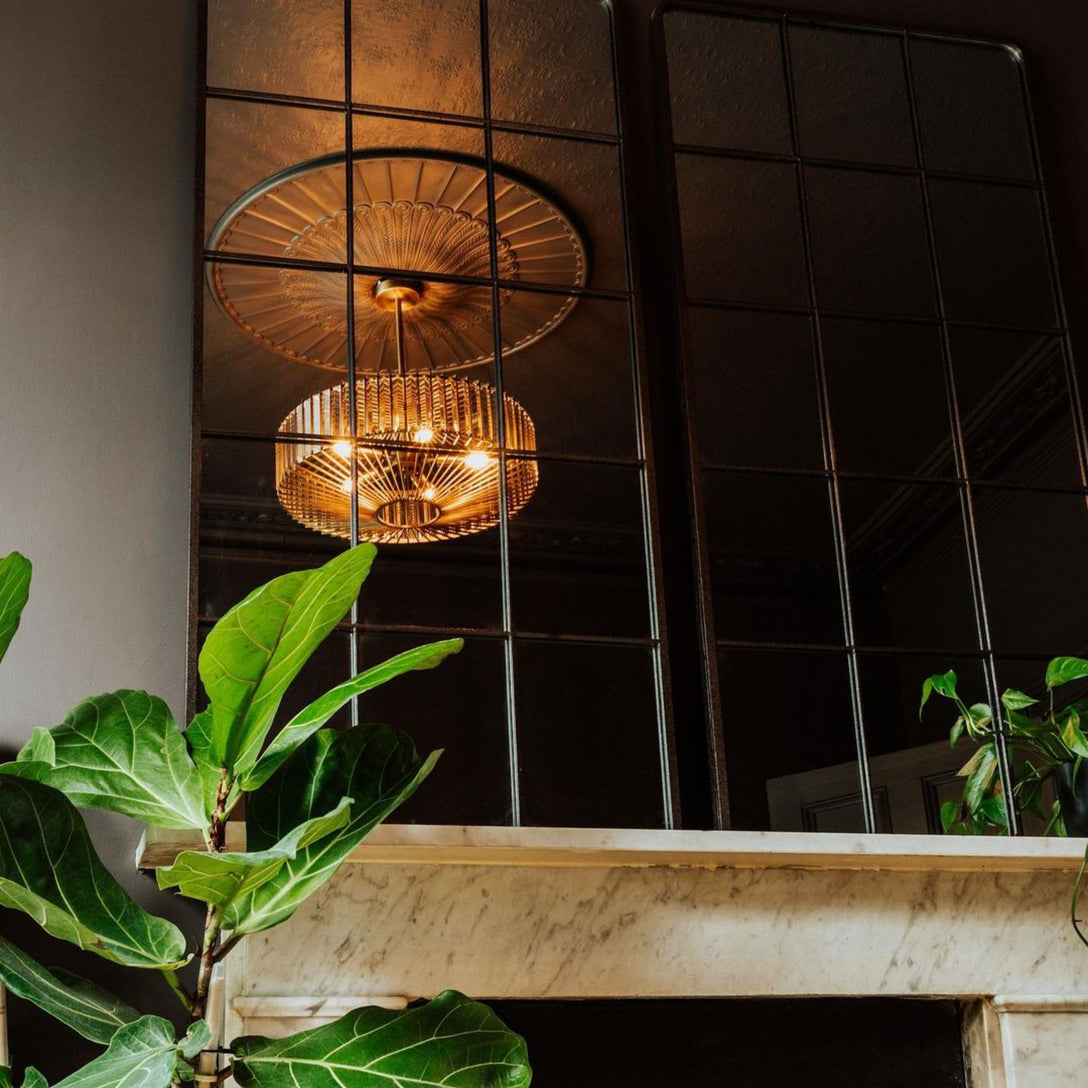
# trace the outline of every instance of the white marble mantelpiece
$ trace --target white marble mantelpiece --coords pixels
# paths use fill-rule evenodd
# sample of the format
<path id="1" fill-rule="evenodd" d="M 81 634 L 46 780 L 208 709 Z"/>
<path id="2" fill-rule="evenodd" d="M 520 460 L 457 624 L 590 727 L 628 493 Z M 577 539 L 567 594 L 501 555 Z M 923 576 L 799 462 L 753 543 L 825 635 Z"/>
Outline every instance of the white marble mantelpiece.
<path id="1" fill-rule="evenodd" d="M 1069 926 L 1069 890 L 1085 844 L 1069 840 L 813 835 L 778 833 L 664 832 L 394 826 L 381 829 L 282 927 L 247 938 L 231 961 L 227 1034 L 286 1032 L 325 1022 L 346 1005 L 403 1001 L 453 987 L 482 998 L 690 996 L 757 997 L 868 995 L 961 998 L 981 1010 L 970 1046 L 976 1088 L 1033 1088 L 1077 1082 L 1066 1077 L 1088 1058 L 1088 954 Z M 141 858 L 144 865 L 163 864 L 184 843 L 150 836 Z"/>

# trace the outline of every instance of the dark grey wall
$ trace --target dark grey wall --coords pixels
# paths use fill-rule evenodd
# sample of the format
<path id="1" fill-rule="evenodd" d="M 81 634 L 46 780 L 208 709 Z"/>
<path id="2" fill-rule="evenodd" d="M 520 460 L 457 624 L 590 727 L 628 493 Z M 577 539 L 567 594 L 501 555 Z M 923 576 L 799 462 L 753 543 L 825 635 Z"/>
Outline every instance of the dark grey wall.
<path id="1" fill-rule="evenodd" d="M 179 715 L 184 708 L 192 252 L 191 248 L 196 0 L 7 0 L 3 5 L 4 62 L 0 72 L 0 554 L 17 547 L 36 563 L 32 597 L 21 631 L 0 671 L 0 745 L 20 745 L 34 725 L 53 725 L 83 696 L 120 687 L 143 687 L 162 695 Z M 20 1001 L 12 1013 L 11 1040 L 18 1059 L 34 1060 L 50 1075 L 71 1071 L 79 1059 L 74 1035 L 33 1016 Z M 33 941 L 37 953 L 129 987 L 130 1000 L 154 1004 L 166 993 L 160 978 L 143 975 L 135 987 L 95 957 L 81 957 L 41 938 L 10 911 L 1 911 L 0 932 Z M 92 820 L 101 851 L 121 878 L 145 900 L 161 899 L 131 865 L 139 829 L 127 820 Z"/>

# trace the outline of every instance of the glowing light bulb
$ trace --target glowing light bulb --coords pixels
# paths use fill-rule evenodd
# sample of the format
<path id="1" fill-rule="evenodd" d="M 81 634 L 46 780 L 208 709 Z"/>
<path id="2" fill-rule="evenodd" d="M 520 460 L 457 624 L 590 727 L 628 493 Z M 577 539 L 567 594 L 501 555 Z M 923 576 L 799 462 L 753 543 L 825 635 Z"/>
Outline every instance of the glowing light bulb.
<path id="1" fill-rule="evenodd" d="M 422 496 L 426 501 L 431 501 L 435 498 L 436 492 L 435 488 L 429 487 L 423 491 Z"/>
<path id="2" fill-rule="evenodd" d="M 351 453 L 351 443 L 343 439 L 332 444 L 331 448 L 334 453 L 343 458 L 347 459 Z"/>
<path id="3" fill-rule="evenodd" d="M 475 471 L 478 471 L 487 468 L 490 462 L 490 458 L 488 454 L 482 451 L 472 451 L 465 455 L 464 461 L 467 467 Z"/>
<path id="4" fill-rule="evenodd" d="M 415 430 L 412 436 L 413 441 L 417 443 L 427 443 L 433 440 L 435 433 L 429 426 L 424 425 Z"/>

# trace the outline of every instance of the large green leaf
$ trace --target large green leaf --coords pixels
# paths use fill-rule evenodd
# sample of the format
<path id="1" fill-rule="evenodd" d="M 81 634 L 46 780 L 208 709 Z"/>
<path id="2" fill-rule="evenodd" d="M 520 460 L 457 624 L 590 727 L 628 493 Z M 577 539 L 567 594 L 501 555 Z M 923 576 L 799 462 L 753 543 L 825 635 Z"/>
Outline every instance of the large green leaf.
<path id="1" fill-rule="evenodd" d="M 164 890 L 176 887 L 181 894 L 226 909 L 239 897 L 258 888 L 272 878 L 287 860 L 295 857 L 299 850 L 344 827 L 348 823 L 351 801 L 345 797 L 328 813 L 300 824 L 271 847 L 262 851 L 234 852 L 182 851 L 170 867 L 156 870 L 158 886 Z"/>
<path id="2" fill-rule="evenodd" d="M 385 1088 L 523 1088 L 532 1081 L 525 1040 L 507 1028 L 489 1008 L 453 991 L 447 991 L 426 1004 L 400 1012 L 372 1007 L 358 1009 L 328 1025 L 278 1040 L 248 1036 L 234 1041 L 233 1073 L 242 1088 Z"/>
<path id="3" fill-rule="evenodd" d="M 4 657 L 11 641 L 18 628 L 22 611 L 28 599 L 32 570 L 31 562 L 17 552 L 12 552 L 0 560 L 0 661 Z"/>
<path id="4" fill-rule="evenodd" d="M 27 912 L 49 933 L 112 961 L 133 966 L 155 968 L 180 965 L 185 959 L 185 939 L 178 927 L 145 911 L 131 899 L 98 859 L 80 814 L 64 795 L 43 783 L 0 774 L 0 904 Z"/>
<path id="5" fill-rule="evenodd" d="M 196 1023 L 182 1042 L 175 1041 L 174 1029 L 168 1021 L 154 1016 L 146 1016 L 118 1030 L 106 1051 L 74 1074 L 59 1082 L 53 1088 L 170 1088 L 179 1054 L 191 1056 L 207 1043 L 211 1033 L 202 1020 Z"/>
<path id="6" fill-rule="evenodd" d="M 158 826 L 176 829 L 204 828 L 206 821 L 201 796 L 201 780 L 182 735 L 164 701 L 143 691 L 123 690 L 87 699 L 72 710 L 58 727 L 37 730 L 16 759 L 23 767 L 4 767 L 0 769 L 36 779 L 62 791 L 77 806 L 115 811 Z"/>
<path id="7" fill-rule="evenodd" d="M 244 790 L 253 790 L 261 786 L 290 755 L 311 735 L 328 722 L 339 709 L 352 699 L 409 671 L 433 669 L 448 656 L 463 649 L 463 639 L 457 638 L 433 643 L 409 650 L 367 670 L 331 690 L 300 711 L 283 729 L 269 745 L 252 770 L 241 779 L 240 784 Z"/>
<path id="8" fill-rule="evenodd" d="M 0 936 L 0 980 L 10 992 L 29 1001 L 91 1041 L 103 1044 L 108 1043 L 118 1028 L 139 1018 L 140 1014 L 123 1002 L 91 982 L 66 972 L 48 970 L 19 948 Z"/>
<path id="9" fill-rule="evenodd" d="M 241 772 L 253 766 L 286 689 L 307 660 L 348 611 L 369 572 L 376 550 L 371 544 L 363 544 L 340 554 L 320 568 L 286 574 L 259 588 L 225 614 L 208 635 L 199 657 L 199 673 L 211 703 L 210 752 L 213 763 Z"/>
<path id="10" fill-rule="evenodd" d="M 269 881 L 238 899 L 226 914 L 226 926 L 239 935 L 263 930 L 290 917 L 305 898 L 329 879 L 358 843 L 417 788 L 435 764 L 440 752 L 421 761 L 409 736 L 382 725 L 364 725 L 343 731 L 321 730 L 309 738 L 260 790 L 248 797 L 246 817 L 248 846 L 256 850 L 269 849 L 301 823 L 332 809 L 344 796 L 351 800 L 350 819 L 342 829 L 300 850 L 296 856 L 287 860 Z"/>

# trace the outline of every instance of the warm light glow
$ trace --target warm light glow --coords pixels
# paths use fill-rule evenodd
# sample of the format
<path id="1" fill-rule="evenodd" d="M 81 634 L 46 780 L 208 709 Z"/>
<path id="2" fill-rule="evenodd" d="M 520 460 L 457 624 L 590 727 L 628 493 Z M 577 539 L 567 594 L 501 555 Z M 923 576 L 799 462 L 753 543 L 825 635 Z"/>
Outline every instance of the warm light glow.
<path id="1" fill-rule="evenodd" d="M 501 464 L 499 450 L 496 390 L 487 383 L 442 375 L 429 370 L 414 370 L 406 374 L 370 373 L 357 379 L 355 397 L 349 398 L 349 387 L 343 383 L 310 397 L 285 418 L 279 429 L 285 434 L 354 434 L 354 458 L 359 470 L 352 490 L 351 458 L 340 456 L 340 441 L 312 444 L 291 440 L 276 443 L 276 489 L 283 507 L 304 526 L 350 540 L 353 498 L 358 509 L 358 540 L 406 544 L 445 540 L 493 528 L 500 520 L 500 492 L 505 477 L 506 509 L 512 517 L 531 499 L 538 481 L 535 428 L 526 411 L 510 395 L 505 395 L 503 432 L 507 448 L 523 455 Z M 355 400 L 355 427 L 351 422 L 351 400 Z"/>
<path id="2" fill-rule="evenodd" d="M 331 447 L 334 453 L 341 457 L 346 459 L 350 457 L 351 451 L 351 443 L 345 440 L 340 440 L 333 443 Z"/>

